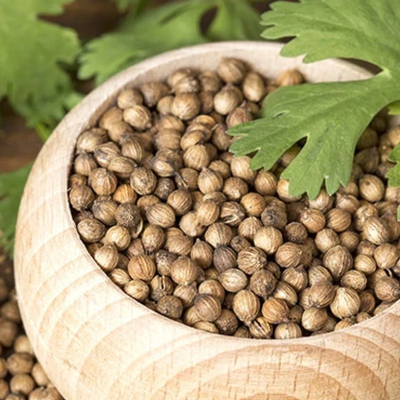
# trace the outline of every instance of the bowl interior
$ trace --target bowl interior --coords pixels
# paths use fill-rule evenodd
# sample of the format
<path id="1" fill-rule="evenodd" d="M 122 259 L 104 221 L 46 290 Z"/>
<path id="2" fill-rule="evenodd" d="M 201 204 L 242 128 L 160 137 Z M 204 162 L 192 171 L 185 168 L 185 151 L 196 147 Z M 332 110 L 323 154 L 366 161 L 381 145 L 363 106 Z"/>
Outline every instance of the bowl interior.
<path id="1" fill-rule="evenodd" d="M 147 82 L 156 81 L 164 81 L 175 71 L 180 68 L 189 67 L 200 71 L 207 70 L 216 70 L 220 61 L 224 57 L 236 57 L 249 63 L 253 69 L 259 72 L 268 78 L 275 79 L 284 70 L 291 68 L 298 68 L 305 77 L 307 82 L 322 82 L 356 80 L 366 79 L 372 75 L 369 71 L 348 62 L 340 60 L 329 60 L 308 64 L 303 64 L 302 57 L 292 58 L 286 58 L 278 56 L 283 46 L 278 43 L 265 43 L 249 42 L 246 48 L 246 42 L 242 42 L 243 46 L 238 46 L 238 42 L 226 42 L 213 44 L 196 46 L 182 50 L 173 51 L 153 58 L 128 69 L 112 78 L 91 93 L 82 103 L 97 104 L 81 122 L 81 127 L 72 132 L 64 146 L 70 153 L 70 160 L 69 169 L 71 167 L 76 140 L 81 132 L 96 125 L 101 115 L 110 107 L 116 104 L 116 99 L 121 90 L 125 88 L 136 88 Z M 194 328 L 181 324 L 151 310 L 131 298 L 115 284 L 114 288 L 138 307 L 153 314 L 164 323 L 178 324 L 179 328 L 193 330 Z M 106 275 L 95 262 L 76 233 L 75 240 L 88 257 L 92 268 L 99 270 L 102 274 Z M 304 341 L 315 340 L 316 337 L 304 337 L 290 341 Z M 70 226 L 75 228 L 71 213 L 68 213 Z M 228 337 L 223 339 L 234 340 L 249 340 L 245 338 Z M 399 122 L 399 118 L 391 118 L 391 124 L 394 125 Z M 68 169 L 65 182 L 67 190 L 69 171 Z M 278 345 L 282 344 L 280 340 L 273 340 Z M 333 332 L 322 335 L 322 336 L 333 334 Z M 206 331 L 201 334 L 210 335 Z M 94 97 L 101 97 L 100 101 Z M 369 323 L 365 321 L 360 324 Z M 349 327 L 345 330 L 353 329 Z M 113 284 L 110 279 L 109 283 Z"/>

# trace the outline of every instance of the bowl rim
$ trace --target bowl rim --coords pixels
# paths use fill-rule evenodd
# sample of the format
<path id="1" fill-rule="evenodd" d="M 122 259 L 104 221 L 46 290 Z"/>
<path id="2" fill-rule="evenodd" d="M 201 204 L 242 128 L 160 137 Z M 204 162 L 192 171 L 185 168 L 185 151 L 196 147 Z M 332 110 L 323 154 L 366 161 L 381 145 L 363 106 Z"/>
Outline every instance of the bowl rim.
<path id="1" fill-rule="evenodd" d="M 189 333 L 196 333 L 199 339 L 212 337 L 215 341 L 228 339 L 232 343 L 239 343 L 240 347 L 249 346 L 297 347 L 301 345 L 311 345 L 320 343 L 333 336 L 337 337 L 344 334 L 358 335 L 363 328 L 368 328 L 372 320 L 376 323 L 392 311 L 395 305 L 400 306 L 400 300 L 392 304 L 389 308 L 365 321 L 340 330 L 317 335 L 286 340 L 282 339 L 269 339 L 258 340 L 205 332 L 168 318 L 149 308 L 132 298 L 116 285 L 98 265 L 80 238 L 73 219 L 68 199 L 68 178 L 70 173 L 76 140 L 80 133 L 93 126 L 98 119 L 114 102 L 118 92 L 127 87 L 134 87 L 138 76 L 153 68 L 180 58 L 187 58 L 189 53 L 193 56 L 209 53 L 211 51 L 217 51 L 222 53 L 228 49 L 242 48 L 249 45 L 262 51 L 268 49 L 273 49 L 279 53 L 285 44 L 273 42 L 239 41 L 221 42 L 202 44 L 171 51 L 149 58 L 122 71 L 110 78 L 90 93 L 76 106 L 66 116 L 55 129 L 51 137 L 44 146 L 40 154 L 56 140 L 64 145 L 67 138 L 66 132 L 71 130 L 70 122 L 78 117 L 83 109 L 91 108 L 91 114 L 88 119 L 80 124 L 80 131 L 72 133 L 73 141 L 67 168 L 67 173 L 63 180 L 64 194 L 64 205 L 69 211 L 67 218 L 69 223 L 66 228 L 74 246 L 80 248 L 93 271 L 101 271 L 104 280 L 119 296 L 130 300 L 132 308 L 141 309 L 146 313 L 151 314 L 163 324 L 172 324 L 175 329 L 185 330 Z M 373 75 L 364 68 L 344 60 L 330 59 L 320 62 L 327 66 L 338 67 L 355 72 L 366 79 Z M 24 217 L 19 215 L 18 226 Z M 120 84 L 123 77 L 124 84 Z M 295 59 L 302 59 L 302 56 Z M 128 74 L 131 78 L 127 79 Z"/>

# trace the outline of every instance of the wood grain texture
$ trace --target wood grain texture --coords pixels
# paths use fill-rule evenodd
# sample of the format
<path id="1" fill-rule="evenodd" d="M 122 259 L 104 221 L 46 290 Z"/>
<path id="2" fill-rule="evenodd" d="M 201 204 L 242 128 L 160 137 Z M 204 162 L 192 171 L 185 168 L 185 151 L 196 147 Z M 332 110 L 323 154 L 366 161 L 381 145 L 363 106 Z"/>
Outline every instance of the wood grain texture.
<path id="1" fill-rule="evenodd" d="M 137 65 L 117 75 L 92 93 L 64 119 L 40 153 L 28 182 L 20 211 L 15 257 L 16 281 L 23 321 L 36 353 L 52 381 L 68 400 L 233 400 L 398 400 L 400 390 L 400 303 L 396 304 L 382 314 L 356 326 L 324 335 L 287 341 L 272 341 L 229 338 L 195 330 L 156 314 L 130 298 L 114 285 L 95 263 L 79 239 L 70 214 L 67 196 L 67 179 L 76 138 L 85 129 L 94 125 L 99 115 L 113 103 L 118 92 L 126 86 L 135 86 L 147 81 L 164 79 L 175 69 L 186 66 L 202 69 L 215 69 L 222 56 L 234 56 L 247 60 L 263 73 L 272 78 L 287 67 L 298 67 L 310 81 L 362 79 L 370 76 L 364 70 L 346 63 L 332 60 L 303 66 L 300 59 L 286 59 L 278 56 L 280 44 L 245 42 L 226 42 L 183 49 L 159 56 Z"/>

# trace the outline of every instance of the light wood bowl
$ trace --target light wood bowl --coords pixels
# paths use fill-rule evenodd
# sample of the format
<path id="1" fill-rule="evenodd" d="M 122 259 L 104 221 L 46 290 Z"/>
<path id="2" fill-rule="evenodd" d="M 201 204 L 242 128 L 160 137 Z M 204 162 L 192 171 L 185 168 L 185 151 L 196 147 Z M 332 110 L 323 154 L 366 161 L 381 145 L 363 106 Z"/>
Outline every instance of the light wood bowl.
<path id="1" fill-rule="evenodd" d="M 85 98 L 60 124 L 42 150 L 32 170 L 20 209 L 15 256 L 16 283 L 23 320 L 34 349 L 50 378 L 67 400 L 226 400 L 231 399 L 264 400 L 390 400 L 400 399 L 400 302 L 375 318 L 345 330 L 318 336 L 287 341 L 238 339 L 202 332 L 172 321 L 148 309 L 127 296 L 98 267 L 79 238 L 71 216 L 67 196 L 67 180 L 76 139 L 82 131 L 94 125 L 99 116 L 114 102 L 118 91 L 128 86 L 136 86 L 151 80 L 162 80 L 179 67 L 193 67 L 199 69 L 215 69 L 222 56 L 234 56 L 246 60 L 266 76 L 275 77 L 282 70 L 295 67 L 300 69 L 309 81 L 338 81 L 363 79 L 369 76 L 367 72 L 348 63 L 332 60 L 303 66 L 300 60 L 279 57 L 281 46 L 277 44 L 250 42 L 226 42 L 197 46 L 167 53 L 136 65 L 115 76 Z"/>

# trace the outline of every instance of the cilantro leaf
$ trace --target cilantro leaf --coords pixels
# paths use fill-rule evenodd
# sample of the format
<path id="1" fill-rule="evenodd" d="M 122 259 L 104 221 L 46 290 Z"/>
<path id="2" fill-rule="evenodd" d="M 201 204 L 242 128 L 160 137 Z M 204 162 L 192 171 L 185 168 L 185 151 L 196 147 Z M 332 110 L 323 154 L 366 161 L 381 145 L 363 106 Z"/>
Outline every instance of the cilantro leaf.
<path id="1" fill-rule="evenodd" d="M 0 246 L 5 248 L 11 257 L 12 255 L 14 240 L 15 230 L 19 206 L 22 195 L 31 167 L 31 165 L 29 165 L 10 173 L 0 174 L 0 231 L 3 235 L 0 235 Z"/>
<path id="2" fill-rule="evenodd" d="M 261 29 L 259 23 L 259 15 L 247 0 L 219 0 L 217 3 L 218 9 L 216 17 L 212 22 L 207 32 L 207 37 L 212 41 L 235 40 L 260 40 Z"/>
<path id="3" fill-rule="evenodd" d="M 400 144 L 398 144 L 391 152 L 389 158 L 389 160 L 397 164 L 387 172 L 386 177 L 388 178 L 388 182 L 390 186 L 395 187 L 400 186 Z"/>
<path id="4" fill-rule="evenodd" d="M 311 199 L 318 195 L 321 186 L 325 180 L 328 193 L 333 194 L 341 184 L 345 185 L 350 176 L 355 148 L 359 137 L 370 121 L 390 100 L 389 93 L 394 97 L 399 96 L 397 91 L 390 92 L 391 81 L 384 74 L 365 81 L 311 84 L 281 88 L 266 98 L 263 111 L 263 118 L 232 128 L 229 133 L 245 137 L 232 144 L 231 151 L 238 155 L 243 155 L 257 151 L 251 162 L 251 167 L 255 169 L 261 168 L 270 169 L 286 150 L 303 138 L 307 138 L 307 142 L 300 153 L 284 171 L 282 177 L 290 180 L 290 192 L 296 196 L 306 192 Z M 355 106 L 358 101 L 362 106 Z"/>
<path id="5" fill-rule="evenodd" d="M 71 99 L 77 96 L 69 76 L 61 64 L 72 65 L 80 50 L 79 40 L 76 33 L 71 29 L 64 28 L 38 19 L 38 14 L 54 15 L 62 13 L 64 5 L 72 0 L 20 0 L 16 1 L 0 0 L 0 67 L 0 98 L 6 96 L 15 110 L 27 118 L 29 125 L 34 126 L 40 123 L 50 125 L 62 118 Z"/>
<path id="6" fill-rule="evenodd" d="M 305 55 L 304 62 L 311 62 L 333 57 L 356 58 L 376 64 L 383 71 L 373 78 L 362 81 L 322 83 L 280 88 L 266 98 L 262 118 L 246 124 L 237 126 L 230 130 L 231 135 L 243 136 L 230 147 L 237 156 L 256 152 L 251 164 L 252 168 L 271 168 L 284 152 L 301 139 L 306 138 L 306 143 L 298 155 L 282 174 L 282 178 L 290 180 L 289 190 L 292 195 L 308 194 L 310 198 L 316 197 L 325 181 L 328 193 L 333 194 L 341 184 L 346 185 L 349 179 L 356 143 L 362 132 L 379 111 L 390 104 L 392 113 L 400 112 L 400 73 L 398 67 L 400 59 L 400 45 L 398 41 L 400 34 L 400 2 L 396 0 L 375 1 L 369 0 L 300 0 L 300 3 L 277 2 L 272 5 L 272 11 L 264 13 L 262 23 L 268 27 L 263 35 L 267 40 L 293 36 L 292 40 L 284 46 L 281 54 L 285 56 L 296 56 Z"/>
<path id="7" fill-rule="evenodd" d="M 86 46 L 86 51 L 81 58 L 81 67 L 79 73 L 80 78 L 86 79 L 95 75 L 97 84 L 101 83 L 117 72 L 135 63 L 164 51 L 192 44 L 196 44 L 204 42 L 199 23 L 202 15 L 208 9 L 210 1 L 199 0 L 198 1 L 170 3 L 155 10 L 149 10 L 137 15 L 130 15 L 117 31 L 93 40 Z"/>
<path id="8" fill-rule="evenodd" d="M 398 41 L 400 34 L 400 4 L 398 0 L 301 0 L 301 3 L 276 2 L 271 5 L 272 11 L 262 14 L 262 24 L 268 27 L 262 36 L 268 39 L 276 39 L 284 37 L 295 37 L 290 43 L 285 46 L 281 54 L 290 57 L 305 55 L 304 62 L 312 62 L 330 58 L 354 58 L 370 62 L 384 69 L 389 69 L 398 74 L 398 64 L 400 57 L 400 47 Z"/>
<path id="9" fill-rule="evenodd" d="M 94 77 L 98 85 L 119 71 L 156 54 L 186 46 L 204 43 L 209 40 L 258 39 L 261 31 L 256 13 L 247 0 L 186 0 L 163 5 L 153 10 L 145 10 L 139 13 L 131 13 L 116 31 L 102 36 L 89 42 L 80 60 L 81 64 L 78 76 L 83 79 Z M 217 14 L 206 33 L 202 33 L 200 24 L 203 14 L 217 6 Z"/>
<path id="10" fill-rule="evenodd" d="M 400 186 L 400 144 L 398 144 L 391 152 L 389 156 L 389 161 L 390 161 L 396 164 L 386 173 L 386 177 L 388 181 L 389 186 L 393 187 L 397 187 Z M 400 222 L 400 205 L 397 209 L 397 218 Z"/>

